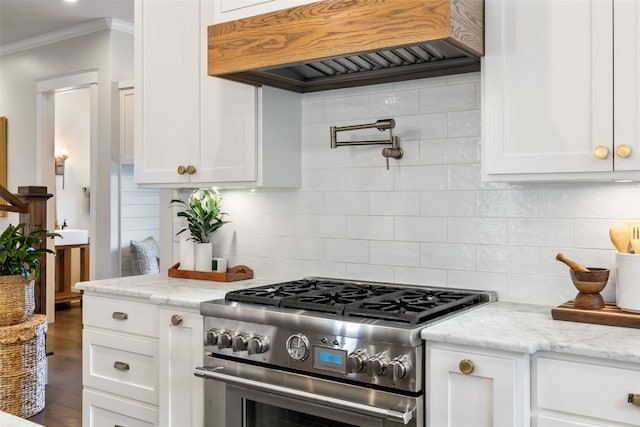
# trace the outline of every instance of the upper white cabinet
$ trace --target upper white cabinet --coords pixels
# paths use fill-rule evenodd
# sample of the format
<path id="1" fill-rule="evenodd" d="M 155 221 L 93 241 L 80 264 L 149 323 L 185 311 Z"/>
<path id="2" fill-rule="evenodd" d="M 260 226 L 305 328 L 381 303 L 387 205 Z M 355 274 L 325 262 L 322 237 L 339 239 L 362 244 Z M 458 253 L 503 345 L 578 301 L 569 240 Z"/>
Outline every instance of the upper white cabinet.
<path id="1" fill-rule="evenodd" d="M 266 89 L 207 76 L 207 26 L 214 22 L 215 1 L 211 0 L 179 0 L 157 1 L 135 0 L 136 89 L 135 182 L 148 187 L 196 187 L 206 185 L 216 185 L 222 187 L 296 187 L 300 185 L 300 96 L 279 90 Z"/>
<path id="2" fill-rule="evenodd" d="M 596 0 L 559 1 L 553 0 L 519 1 L 487 0 L 485 4 L 485 56 L 483 60 L 483 175 L 485 179 L 510 181 L 577 180 L 602 180 L 640 178 L 640 112 L 638 107 L 640 79 L 640 5 L 632 0 L 615 0 L 611 2 Z"/>
<path id="3" fill-rule="evenodd" d="M 219 23 L 244 18 L 287 8 L 298 6 L 305 4 L 312 3 L 319 0 L 220 0 L 215 3 L 215 21 L 211 23 Z"/>

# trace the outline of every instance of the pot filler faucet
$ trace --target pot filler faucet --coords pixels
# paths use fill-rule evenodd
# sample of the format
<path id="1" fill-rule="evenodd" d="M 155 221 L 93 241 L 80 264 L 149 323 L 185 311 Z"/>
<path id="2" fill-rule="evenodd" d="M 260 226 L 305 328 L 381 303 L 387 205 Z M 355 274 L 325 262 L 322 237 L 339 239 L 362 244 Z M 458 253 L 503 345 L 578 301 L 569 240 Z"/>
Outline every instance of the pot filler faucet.
<path id="1" fill-rule="evenodd" d="M 399 159 L 403 157 L 403 150 L 398 144 L 397 136 L 392 136 L 392 130 L 395 126 L 395 119 L 383 119 L 375 122 L 375 123 L 337 127 L 335 126 L 331 126 L 331 148 L 335 148 L 339 146 L 356 145 L 388 145 L 392 146 L 383 148 L 381 154 L 386 160 L 386 168 L 389 169 L 389 157 Z M 375 128 L 381 131 L 389 130 L 389 140 L 346 141 L 340 142 L 337 141 L 337 132 L 365 129 L 371 129 Z"/>

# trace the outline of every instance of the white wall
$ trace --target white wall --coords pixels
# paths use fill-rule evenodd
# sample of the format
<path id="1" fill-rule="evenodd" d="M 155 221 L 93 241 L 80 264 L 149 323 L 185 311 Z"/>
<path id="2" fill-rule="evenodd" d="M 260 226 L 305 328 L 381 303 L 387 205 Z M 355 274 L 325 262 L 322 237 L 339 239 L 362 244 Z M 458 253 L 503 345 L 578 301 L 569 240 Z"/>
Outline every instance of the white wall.
<path id="1" fill-rule="evenodd" d="M 567 267 L 554 259 L 558 251 L 588 266 L 613 267 L 614 249 L 608 238 L 608 229 L 613 220 L 640 217 L 640 187 L 636 184 L 549 184 L 513 185 L 480 182 L 480 78 L 479 73 L 304 95 L 303 102 L 303 124 L 302 141 L 303 183 L 301 189 L 286 191 L 223 191 L 223 207 L 232 223 L 224 226 L 215 238 L 215 255 L 229 257 L 232 264 L 245 264 L 254 268 L 257 277 L 285 280 L 315 275 L 482 289 L 495 289 L 502 300 L 557 305 L 574 297 L 576 292 L 569 279 Z M 391 160 L 391 169 L 386 171 L 379 147 L 349 147 L 329 148 L 329 125 L 368 123 L 388 116 L 398 122 L 395 131 L 406 154 L 402 160 Z M 615 298 L 614 276 L 603 293 L 608 301 Z M 376 131 L 368 136 L 377 138 L 384 135 Z"/>

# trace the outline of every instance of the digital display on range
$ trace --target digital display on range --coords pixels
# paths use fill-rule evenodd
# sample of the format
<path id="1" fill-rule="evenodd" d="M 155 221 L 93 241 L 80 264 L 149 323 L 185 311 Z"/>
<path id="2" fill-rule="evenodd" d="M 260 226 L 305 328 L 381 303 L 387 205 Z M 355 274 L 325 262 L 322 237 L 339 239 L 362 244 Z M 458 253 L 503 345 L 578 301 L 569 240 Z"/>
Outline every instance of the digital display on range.
<path id="1" fill-rule="evenodd" d="M 322 370 L 339 373 L 346 373 L 346 364 L 347 352 L 344 350 L 336 349 L 314 346 L 313 351 L 314 349 L 313 367 Z"/>

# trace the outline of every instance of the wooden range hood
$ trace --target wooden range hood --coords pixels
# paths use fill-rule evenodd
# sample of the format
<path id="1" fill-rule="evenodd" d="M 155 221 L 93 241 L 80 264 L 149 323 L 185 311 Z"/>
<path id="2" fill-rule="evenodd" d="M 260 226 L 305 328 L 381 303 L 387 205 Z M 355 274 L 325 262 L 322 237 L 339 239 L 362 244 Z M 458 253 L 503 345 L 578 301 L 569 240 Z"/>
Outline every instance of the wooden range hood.
<path id="1" fill-rule="evenodd" d="M 480 58 L 484 53 L 484 0 L 324 0 L 310 4 L 214 25 L 208 27 L 208 74 L 256 85 L 267 85 L 297 92 L 308 92 L 475 71 L 480 70 Z"/>

